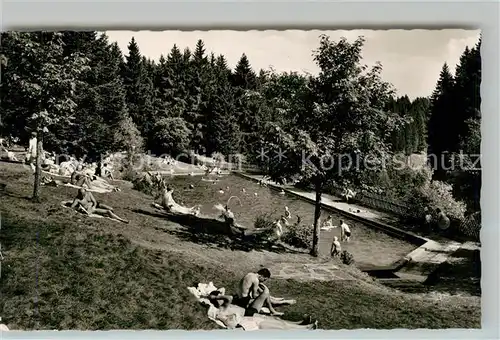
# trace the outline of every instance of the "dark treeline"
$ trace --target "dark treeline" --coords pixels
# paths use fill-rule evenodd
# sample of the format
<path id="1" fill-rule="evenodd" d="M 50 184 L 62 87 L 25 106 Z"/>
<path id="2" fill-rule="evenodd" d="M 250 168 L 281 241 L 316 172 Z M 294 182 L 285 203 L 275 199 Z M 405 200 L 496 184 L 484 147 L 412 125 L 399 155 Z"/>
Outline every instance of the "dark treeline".
<path id="1" fill-rule="evenodd" d="M 431 106 L 428 124 L 428 154 L 437 156 L 444 161 L 434 165 L 435 170 L 434 177 L 439 180 L 447 181 L 453 184 L 455 195 L 464 199 L 473 210 L 478 211 L 479 207 L 481 182 L 480 159 L 480 149 L 481 135 L 480 131 L 481 119 L 480 107 L 481 103 L 480 91 L 481 77 L 481 56 L 480 52 L 481 40 L 472 49 L 466 48 L 462 55 L 453 76 L 447 64 L 443 65 L 436 88 L 431 97 Z M 469 170 L 465 171 L 464 166 L 468 166 Z M 460 160 L 458 166 L 456 160 Z"/>
<path id="2" fill-rule="evenodd" d="M 250 157 L 255 156 L 267 123 L 272 122 L 287 130 L 307 123 L 299 114 L 307 107 L 290 110 L 290 106 L 300 104 L 297 99 L 308 83 L 308 76 L 295 73 L 279 73 L 265 70 L 256 71 L 251 66 L 251 61 L 243 53 L 235 68 L 231 69 L 223 55 L 208 54 L 201 39 L 194 47 L 174 46 L 156 62 L 143 55 L 133 37 L 124 56 L 116 43 L 111 43 L 106 35 L 93 32 L 68 32 L 3 32 L 1 36 L 1 62 L 2 70 L 0 135 L 18 137 L 25 145 L 31 132 L 46 126 L 48 130 L 44 138 L 45 148 L 52 151 L 95 159 L 104 153 L 128 150 L 176 155 L 188 151 L 209 155 L 217 151 L 225 155 L 240 153 Z M 434 154 L 456 153 L 462 150 L 466 153 L 479 153 L 480 99 L 479 95 L 481 62 L 479 42 L 474 48 L 465 50 L 454 75 L 444 66 L 435 90 L 430 98 L 389 97 L 385 109 L 400 115 L 406 122 L 390 133 L 388 145 L 393 153 L 412 154 L 426 152 Z M 437 179 L 450 181 L 456 184 L 456 195 L 478 208 L 480 176 L 477 172 L 453 173 L 440 169 L 435 174 Z"/>

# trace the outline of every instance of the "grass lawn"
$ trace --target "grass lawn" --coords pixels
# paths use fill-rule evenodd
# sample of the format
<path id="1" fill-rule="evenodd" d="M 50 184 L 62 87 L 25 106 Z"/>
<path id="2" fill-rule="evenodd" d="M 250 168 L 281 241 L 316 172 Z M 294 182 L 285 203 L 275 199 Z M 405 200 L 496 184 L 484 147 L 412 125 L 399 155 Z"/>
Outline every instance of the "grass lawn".
<path id="1" fill-rule="evenodd" d="M 18 164 L 0 163 L 0 183 L 8 184 L 4 193 L 0 192 L 1 225 L 0 239 L 3 256 L 0 289 L 0 316 L 10 329 L 34 330 L 51 329 L 105 330 L 110 329 L 212 329 L 218 327 L 206 319 L 206 310 L 191 297 L 186 288 L 199 282 L 213 281 L 216 286 L 223 286 L 232 292 L 243 273 L 282 261 L 307 263 L 314 260 L 305 255 L 264 251 L 234 251 L 225 247 L 188 241 L 178 236 L 183 227 L 160 218 L 136 213 L 137 209 L 147 209 L 151 199 L 143 194 L 132 190 L 127 183 L 121 182 L 122 191 L 118 193 L 96 194 L 96 198 L 116 208 L 117 214 L 130 220 L 131 224 L 126 225 L 106 219 L 90 219 L 59 206 L 60 201 L 72 199 L 77 189 L 42 187 L 42 203 L 32 203 L 28 198 L 31 194 L 33 177 Z M 283 309 L 286 319 L 298 320 L 305 312 L 317 318 L 321 329 L 336 329 L 377 328 L 381 329 L 404 328 L 480 328 L 480 298 L 442 295 L 408 295 L 380 286 L 359 273 L 359 280 L 327 282 L 299 282 L 292 280 L 271 280 L 269 286 L 274 296 L 297 299 L 297 304 Z M 344 268 L 354 274 L 356 269 Z"/>

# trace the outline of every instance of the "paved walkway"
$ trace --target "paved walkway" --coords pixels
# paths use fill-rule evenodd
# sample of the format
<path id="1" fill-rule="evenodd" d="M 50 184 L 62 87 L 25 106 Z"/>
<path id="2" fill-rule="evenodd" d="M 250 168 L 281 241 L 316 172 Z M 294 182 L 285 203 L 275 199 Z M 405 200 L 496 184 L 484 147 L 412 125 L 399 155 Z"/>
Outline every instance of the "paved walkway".
<path id="1" fill-rule="evenodd" d="M 398 220 L 397 216 L 364 207 L 354 204 L 344 202 L 339 198 L 335 196 L 327 194 L 322 194 L 322 198 L 321 203 L 325 205 L 351 214 L 376 223 L 381 223 L 396 226 L 398 225 Z M 292 185 L 280 185 L 273 182 L 271 185 L 277 188 L 281 188 L 286 191 L 295 195 L 311 200 L 315 201 L 315 193 L 296 188 Z M 243 176 L 256 181 L 260 181 L 264 177 L 260 175 L 240 174 Z"/>

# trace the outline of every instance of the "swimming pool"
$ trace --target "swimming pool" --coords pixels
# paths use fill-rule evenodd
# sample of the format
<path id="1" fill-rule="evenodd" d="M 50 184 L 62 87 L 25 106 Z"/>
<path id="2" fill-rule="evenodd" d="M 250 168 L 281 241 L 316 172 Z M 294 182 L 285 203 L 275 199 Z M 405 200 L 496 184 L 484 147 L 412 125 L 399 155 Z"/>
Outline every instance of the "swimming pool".
<path id="1" fill-rule="evenodd" d="M 233 175 L 219 177 L 216 182 L 203 179 L 199 176 L 168 176 L 169 183 L 175 188 L 174 198 L 177 202 L 189 206 L 201 204 L 201 214 L 216 216 L 218 211 L 213 206 L 218 203 L 225 205 L 231 196 L 236 196 L 240 199 L 241 203 L 236 199 L 231 200 L 230 207 L 234 213 L 237 222 L 247 227 L 253 227 L 256 217 L 263 213 L 271 213 L 277 218 L 284 213 L 284 207 L 287 206 L 292 214 L 292 222 L 296 222 L 296 215 L 301 216 L 303 223 L 313 224 L 314 205 L 310 203 L 290 195 L 281 195 L 277 192 L 246 179 Z M 338 214 L 328 211 L 322 211 L 322 218 L 332 214 L 336 226 L 341 218 L 350 226 L 352 234 L 350 242 L 342 244 L 342 248 L 352 253 L 357 264 L 362 265 L 387 266 L 399 260 L 408 253 L 418 247 L 415 245 L 364 225 L 357 221 L 346 218 Z M 333 237 L 341 235 L 338 228 L 331 231 L 322 231 L 320 237 L 320 255 L 328 255 Z"/>

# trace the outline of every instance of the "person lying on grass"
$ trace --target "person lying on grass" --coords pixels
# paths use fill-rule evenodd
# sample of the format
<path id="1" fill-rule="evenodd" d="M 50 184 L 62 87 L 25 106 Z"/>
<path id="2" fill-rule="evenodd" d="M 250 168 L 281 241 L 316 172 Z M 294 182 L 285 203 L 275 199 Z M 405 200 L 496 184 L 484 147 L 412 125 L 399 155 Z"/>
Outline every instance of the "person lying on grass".
<path id="1" fill-rule="evenodd" d="M 218 309 L 217 315 L 217 319 L 221 320 L 228 328 L 239 328 L 244 327 L 240 324 L 246 324 L 245 319 L 251 319 L 260 330 L 267 329 L 294 330 L 311 330 L 317 328 L 317 321 L 313 321 L 310 316 L 305 316 L 302 321 L 295 322 L 283 320 L 275 316 L 268 316 L 264 315 L 255 317 L 257 315 L 248 316 L 244 316 L 240 320 L 235 313 L 230 310 L 230 306 L 234 299 L 234 296 L 224 295 L 219 291 L 217 290 L 210 293 L 208 297 L 210 303 Z"/>
<path id="2" fill-rule="evenodd" d="M 284 314 L 276 311 L 271 304 L 270 293 L 268 288 L 263 284 L 269 279 L 271 275 L 270 271 L 266 268 L 262 268 L 256 273 L 252 272 L 245 275 L 241 280 L 238 287 L 238 291 L 233 300 L 233 303 L 245 309 L 245 316 L 252 316 L 261 312 L 262 307 L 267 307 L 270 311 L 272 315 L 279 316 Z"/>
<path id="3" fill-rule="evenodd" d="M 94 214 L 100 215 L 106 217 L 112 218 L 125 223 L 129 223 L 129 221 L 121 218 L 114 213 L 112 207 L 102 204 L 97 202 L 92 193 L 88 191 L 84 188 L 79 188 L 77 196 L 70 207 L 78 211 L 80 210 L 89 215 Z"/>

